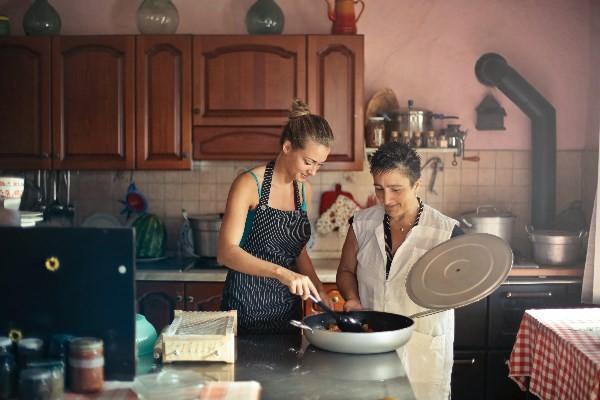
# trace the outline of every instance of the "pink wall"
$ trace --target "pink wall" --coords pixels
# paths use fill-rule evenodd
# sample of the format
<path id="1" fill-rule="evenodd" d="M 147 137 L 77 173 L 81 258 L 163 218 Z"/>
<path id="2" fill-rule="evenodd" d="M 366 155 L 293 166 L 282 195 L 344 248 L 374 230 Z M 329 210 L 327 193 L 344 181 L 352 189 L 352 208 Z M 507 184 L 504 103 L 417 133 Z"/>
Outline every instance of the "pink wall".
<path id="1" fill-rule="evenodd" d="M 590 46 L 591 58 L 590 65 L 593 74 L 590 81 L 588 96 L 589 109 L 587 121 L 587 136 L 585 145 L 586 149 L 590 149 L 598 151 L 599 147 L 600 127 L 600 1 L 592 1 L 590 17 L 591 25 L 591 37 Z"/>
<path id="2" fill-rule="evenodd" d="M 473 71 L 476 60 L 485 52 L 498 52 L 554 105 L 557 111 L 558 144 L 560 149 L 583 149 L 590 140 L 599 140 L 592 135 L 593 116 L 598 114 L 598 92 L 590 91 L 592 65 L 599 66 L 599 62 L 592 63 L 592 20 L 597 28 L 599 12 L 591 13 L 593 0 L 366 0 L 366 9 L 359 23 L 359 32 L 366 37 L 365 93 L 367 101 L 377 90 L 388 87 L 394 90 L 402 105 L 411 97 L 418 106 L 447 114 L 460 115 L 463 126 L 469 129 L 468 149 L 526 149 L 530 147 L 529 119 L 498 90 L 485 88 L 477 81 Z M 136 34 L 135 11 L 141 1 L 127 0 L 50 0 L 63 18 L 63 34 Z M 245 33 L 244 20 L 245 13 L 254 0 L 173 0 L 180 12 L 180 25 L 178 33 Z M 277 0 L 286 15 L 285 33 L 328 33 L 330 29 L 323 0 Z M 475 108 L 487 93 L 492 93 L 507 111 L 504 132 L 475 132 Z M 0 11 L 8 14 L 12 22 L 14 34 L 22 34 L 21 22 L 28 3 L 21 0 L 0 0 Z M 594 60 L 599 61 L 597 46 Z M 595 39 L 600 36 L 596 28 Z"/>

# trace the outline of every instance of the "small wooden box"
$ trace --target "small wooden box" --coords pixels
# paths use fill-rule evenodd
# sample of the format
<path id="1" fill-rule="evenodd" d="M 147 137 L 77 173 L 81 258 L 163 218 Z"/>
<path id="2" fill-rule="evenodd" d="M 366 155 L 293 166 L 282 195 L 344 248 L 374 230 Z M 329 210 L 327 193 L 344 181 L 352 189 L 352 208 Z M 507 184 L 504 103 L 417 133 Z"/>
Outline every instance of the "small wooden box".
<path id="1" fill-rule="evenodd" d="M 237 311 L 215 312 L 203 312 L 175 310 L 175 317 L 171 325 L 164 330 L 158 344 L 160 354 L 164 363 L 180 361 L 220 361 L 230 363 L 235 363 L 235 338 L 237 331 Z"/>

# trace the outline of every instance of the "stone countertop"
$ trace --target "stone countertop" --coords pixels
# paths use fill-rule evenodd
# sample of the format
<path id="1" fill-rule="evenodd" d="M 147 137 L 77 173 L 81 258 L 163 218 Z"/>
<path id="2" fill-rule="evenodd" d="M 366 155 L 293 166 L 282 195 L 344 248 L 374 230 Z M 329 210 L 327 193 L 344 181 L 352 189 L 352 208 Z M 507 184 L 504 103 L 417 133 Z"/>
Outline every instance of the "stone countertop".
<path id="1" fill-rule="evenodd" d="M 410 370 L 404 368 L 401 350 L 386 353 L 370 355 L 357 355 L 337 353 L 320 350 L 312 346 L 300 335 L 250 335 L 236 337 L 237 360 L 232 364 L 212 362 L 204 363 L 197 362 L 166 364 L 153 364 L 152 360 L 140 359 L 138 363 L 138 374 L 157 372 L 161 370 L 189 370 L 201 375 L 208 381 L 257 381 L 262 386 L 260 400 L 283 399 L 380 399 L 384 398 L 405 399 L 415 399 L 415 391 L 428 384 L 421 377 L 411 384 L 413 377 Z M 430 385 L 429 390 L 437 390 L 436 385 Z"/>
<path id="2" fill-rule="evenodd" d="M 174 259 L 162 261 L 162 264 L 148 263 L 138 264 L 136 272 L 136 281 L 170 281 L 193 282 L 224 282 L 227 272 L 226 268 L 215 264 L 214 260 Z M 580 264 L 575 266 L 555 267 L 542 266 L 538 268 L 521 268 L 513 267 L 508 279 L 535 278 L 541 277 L 557 279 L 580 280 L 583 274 L 583 268 Z M 332 259 L 313 259 L 312 261 L 318 276 L 325 283 L 335 283 L 337 269 L 339 260 L 331 258 Z"/>

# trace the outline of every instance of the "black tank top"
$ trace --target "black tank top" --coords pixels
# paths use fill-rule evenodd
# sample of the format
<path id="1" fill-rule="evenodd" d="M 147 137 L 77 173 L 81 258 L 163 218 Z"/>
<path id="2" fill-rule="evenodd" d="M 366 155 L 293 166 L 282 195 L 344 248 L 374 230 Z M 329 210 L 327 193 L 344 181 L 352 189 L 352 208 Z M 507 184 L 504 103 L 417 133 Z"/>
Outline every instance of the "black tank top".
<path id="1" fill-rule="evenodd" d="M 290 293 L 288 287 L 273 278 L 262 277 L 245 274 L 234 270 L 229 270 L 226 278 L 221 305 L 221 310 L 230 310 L 234 309 L 238 311 L 238 328 L 241 333 L 280 333 L 293 332 L 297 330 L 289 324 L 289 319 L 302 319 L 301 297 Z M 310 238 L 311 230 L 307 214 L 301 207 L 297 182 L 294 182 L 295 211 L 287 211 L 271 208 L 268 204 L 275 161 L 271 161 L 266 167 L 259 201 L 250 233 L 246 241 L 241 246 L 244 250 L 256 257 L 276 264 L 296 272 L 296 259 Z"/>

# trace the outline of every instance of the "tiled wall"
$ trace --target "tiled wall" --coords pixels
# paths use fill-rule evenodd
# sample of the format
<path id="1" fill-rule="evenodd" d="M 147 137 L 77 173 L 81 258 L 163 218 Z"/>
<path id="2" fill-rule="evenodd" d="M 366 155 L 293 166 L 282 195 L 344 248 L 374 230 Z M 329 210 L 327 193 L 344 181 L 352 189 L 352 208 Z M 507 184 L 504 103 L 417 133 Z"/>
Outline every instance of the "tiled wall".
<path id="1" fill-rule="evenodd" d="M 80 172 L 74 174 L 72 191 L 77 211 L 76 220 L 78 224 L 93 213 L 102 212 L 118 215 L 123 205 L 117 201 L 124 198 L 129 183 L 132 179 L 149 200 L 149 211 L 163 218 L 168 230 L 170 248 L 175 248 L 180 225 L 182 208 L 191 213 L 218 213 L 224 211 L 230 184 L 239 173 L 257 164 L 253 162 L 201 162 L 195 164 L 194 171 L 170 172 Z M 480 205 L 491 204 L 512 211 L 517 217 L 514 227 L 514 245 L 522 252 L 529 252 L 524 226 L 530 222 L 531 176 L 531 156 L 529 151 L 473 151 L 466 155 L 479 155 L 480 162 L 458 161 L 457 166 L 452 165 L 452 153 L 422 153 L 423 162 L 434 156 L 438 156 L 443 160 L 444 170 L 438 173 L 434 189 L 437 195 L 429 191 L 431 167 L 423 172 L 420 194 L 424 201 L 448 215 L 455 217 Z M 589 151 L 560 151 L 557 157 L 557 211 L 567 207 L 571 201 L 583 199 L 588 219 L 591 212 L 596 183 L 598 153 Z M 361 172 L 321 172 L 311 179 L 313 191 L 310 219 L 316 221 L 320 196 L 325 191 L 333 190 L 336 183 L 341 183 L 343 190 L 351 192 L 359 204 L 366 204 L 368 196 L 373 193 L 372 181 L 365 161 L 365 170 Z M 314 234 L 311 251 L 314 257 L 335 257 L 340 252 L 344 237 L 334 232 L 326 235 Z"/>

